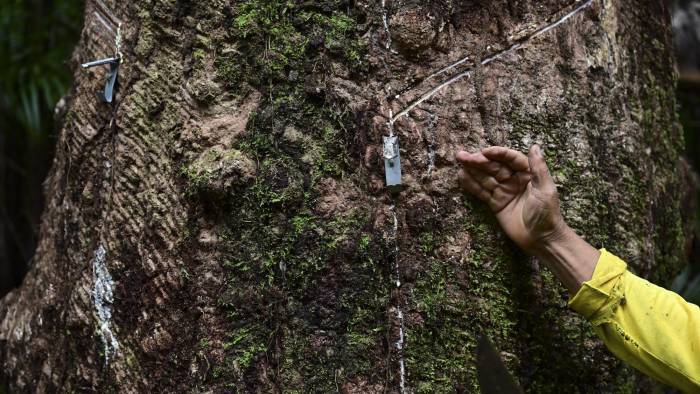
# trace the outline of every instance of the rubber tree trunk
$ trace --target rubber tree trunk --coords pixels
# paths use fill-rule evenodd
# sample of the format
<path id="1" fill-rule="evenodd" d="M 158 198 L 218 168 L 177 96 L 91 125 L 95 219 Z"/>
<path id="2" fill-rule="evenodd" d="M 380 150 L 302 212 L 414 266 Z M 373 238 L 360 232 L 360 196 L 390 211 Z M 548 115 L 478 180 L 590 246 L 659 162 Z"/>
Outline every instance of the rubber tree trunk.
<path id="1" fill-rule="evenodd" d="M 567 293 L 547 270 L 508 241 L 485 206 L 456 188 L 455 151 L 501 144 L 525 151 L 535 141 L 543 145 L 561 194 L 565 219 L 594 245 L 607 248 L 626 259 L 634 271 L 663 285 L 683 265 L 690 215 L 683 213 L 688 193 L 686 170 L 679 157 L 683 143 L 675 112 L 674 78 L 668 8 L 660 1 L 502 1 L 482 2 L 344 1 L 100 1 L 88 2 L 82 38 L 74 54 L 75 86 L 58 113 L 63 123 L 53 168 L 46 184 L 47 204 L 33 266 L 21 287 L 0 303 L 0 356 L 3 378 L 14 391 L 245 392 L 476 392 L 475 344 L 482 334 L 494 341 L 519 383 L 529 392 L 642 391 L 649 383 L 616 361 L 595 337 L 587 323 L 566 308 Z M 113 104 L 100 103 L 95 93 L 104 87 L 106 68 L 79 69 L 79 63 L 113 55 L 118 22 L 122 37 L 118 92 Z M 383 138 L 391 131 L 399 137 L 404 189 L 393 195 L 384 188 Z"/>

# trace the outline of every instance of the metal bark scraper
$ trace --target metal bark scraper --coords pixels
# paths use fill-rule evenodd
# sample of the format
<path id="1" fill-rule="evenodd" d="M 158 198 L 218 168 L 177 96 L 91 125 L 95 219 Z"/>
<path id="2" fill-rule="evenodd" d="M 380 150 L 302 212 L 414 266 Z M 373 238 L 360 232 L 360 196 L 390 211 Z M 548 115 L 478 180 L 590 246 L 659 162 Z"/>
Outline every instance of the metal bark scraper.
<path id="1" fill-rule="evenodd" d="M 499 352 L 486 336 L 482 335 L 477 344 L 477 377 L 482 394 L 523 394 L 523 392 L 516 382 L 514 378 L 507 369 L 500 357 Z"/>

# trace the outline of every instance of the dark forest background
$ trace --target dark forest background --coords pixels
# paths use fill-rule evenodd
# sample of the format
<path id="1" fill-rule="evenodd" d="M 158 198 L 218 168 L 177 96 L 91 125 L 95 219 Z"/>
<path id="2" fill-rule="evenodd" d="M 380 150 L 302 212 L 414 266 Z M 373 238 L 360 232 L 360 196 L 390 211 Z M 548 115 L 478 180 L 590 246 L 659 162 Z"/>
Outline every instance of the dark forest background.
<path id="1" fill-rule="evenodd" d="M 69 0 L 0 0 L 0 297 L 12 288 L 20 284 L 30 262 L 36 246 L 39 219 L 43 207 L 42 194 L 42 185 L 52 161 L 56 130 L 54 122 L 54 111 L 61 98 L 69 90 L 72 78 L 68 61 L 82 29 L 83 1 Z"/>
<path id="2" fill-rule="evenodd" d="M 700 305 L 700 205 L 698 201 L 698 169 L 700 169 L 700 0 L 678 0 L 673 2 L 672 22 L 679 74 L 677 90 L 679 118 L 684 129 L 686 148 L 686 157 L 695 170 L 696 182 L 695 234 L 692 252 L 687 266 L 674 281 L 671 288 L 690 301 Z"/>
<path id="3" fill-rule="evenodd" d="M 83 1 L 67 0 L 0 0 L 0 298 L 19 284 L 31 263 L 38 235 L 38 225 L 43 206 L 42 185 L 52 161 L 57 129 L 53 119 L 56 108 L 62 106 L 61 98 L 70 91 L 71 70 L 69 62 L 73 47 L 77 43 L 82 26 Z M 670 3 L 673 8 L 673 23 L 679 72 L 678 95 L 678 112 L 685 131 L 687 159 L 695 169 L 700 168 L 700 0 L 677 0 Z M 700 205 L 696 203 L 696 241 L 688 265 L 669 286 L 692 302 L 700 304 Z"/>

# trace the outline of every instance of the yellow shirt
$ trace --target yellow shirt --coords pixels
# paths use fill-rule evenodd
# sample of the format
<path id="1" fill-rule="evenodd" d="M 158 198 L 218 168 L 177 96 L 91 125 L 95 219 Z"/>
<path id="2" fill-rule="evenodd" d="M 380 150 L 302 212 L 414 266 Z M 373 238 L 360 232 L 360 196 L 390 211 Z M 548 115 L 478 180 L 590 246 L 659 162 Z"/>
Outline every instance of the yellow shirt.
<path id="1" fill-rule="evenodd" d="M 596 333 L 613 354 L 647 375 L 687 393 L 700 393 L 700 307 L 685 301 L 677 294 L 657 286 L 627 271 L 625 262 L 601 248 L 601 254 L 591 280 L 585 282 L 576 294 L 569 302 L 569 306 L 590 321 Z"/>

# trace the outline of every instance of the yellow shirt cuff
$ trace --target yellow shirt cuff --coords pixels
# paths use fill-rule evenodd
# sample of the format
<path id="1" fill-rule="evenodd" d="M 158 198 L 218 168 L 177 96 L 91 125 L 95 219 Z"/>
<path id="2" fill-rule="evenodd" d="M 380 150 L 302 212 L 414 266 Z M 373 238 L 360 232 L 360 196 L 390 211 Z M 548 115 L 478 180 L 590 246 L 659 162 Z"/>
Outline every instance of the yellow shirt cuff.
<path id="1" fill-rule="evenodd" d="M 627 267 L 626 263 L 611 253 L 604 249 L 600 249 L 601 253 L 592 277 L 589 281 L 584 282 L 581 287 L 568 304 L 571 308 L 583 316 L 593 324 L 596 325 L 603 323 L 611 316 L 613 311 L 622 301 L 624 297 L 618 287 L 621 277 L 626 271 Z"/>

